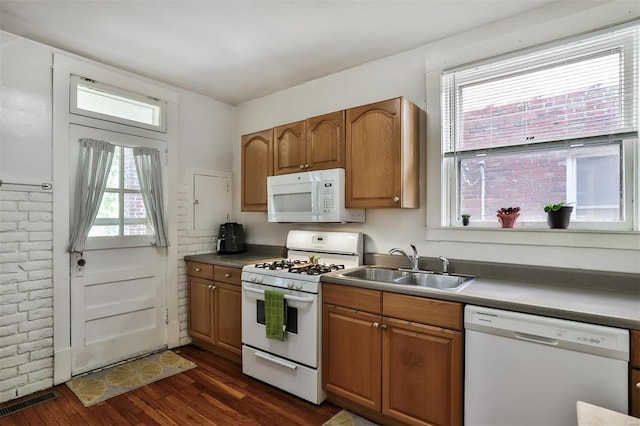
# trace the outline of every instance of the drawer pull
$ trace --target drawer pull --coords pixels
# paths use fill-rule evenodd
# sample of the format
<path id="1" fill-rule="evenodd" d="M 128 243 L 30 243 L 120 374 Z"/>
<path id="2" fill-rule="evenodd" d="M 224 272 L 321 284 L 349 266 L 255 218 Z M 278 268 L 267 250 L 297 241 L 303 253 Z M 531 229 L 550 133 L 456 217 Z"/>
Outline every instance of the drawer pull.
<path id="1" fill-rule="evenodd" d="M 225 273 L 225 277 L 227 278 L 231 277 L 231 274 L 229 273 Z"/>
<path id="2" fill-rule="evenodd" d="M 195 268 L 195 272 L 201 272 L 201 268 L 197 267 Z"/>

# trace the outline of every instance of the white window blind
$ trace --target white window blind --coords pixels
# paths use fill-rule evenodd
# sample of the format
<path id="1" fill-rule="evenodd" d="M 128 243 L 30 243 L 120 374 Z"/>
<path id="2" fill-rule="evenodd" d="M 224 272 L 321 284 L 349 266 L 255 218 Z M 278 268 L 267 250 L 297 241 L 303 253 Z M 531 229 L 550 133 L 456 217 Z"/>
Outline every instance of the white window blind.
<path id="1" fill-rule="evenodd" d="M 490 149 L 503 146 L 526 145 L 552 141 L 562 141 L 614 135 L 626 135 L 637 131 L 638 23 L 629 26 L 608 30 L 559 45 L 495 59 L 491 61 L 449 70 L 443 74 L 443 149 L 445 153 Z"/>

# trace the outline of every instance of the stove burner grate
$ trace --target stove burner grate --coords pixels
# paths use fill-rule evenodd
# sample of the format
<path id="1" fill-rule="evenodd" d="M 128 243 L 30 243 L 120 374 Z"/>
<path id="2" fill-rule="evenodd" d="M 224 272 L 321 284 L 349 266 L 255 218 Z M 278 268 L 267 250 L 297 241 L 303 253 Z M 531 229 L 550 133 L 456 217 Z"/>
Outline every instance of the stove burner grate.
<path id="1" fill-rule="evenodd" d="M 280 260 L 276 261 L 255 264 L 256 268 L 261 269 L 279 271 L 307 275 L 319 275 L 345 269 L 345 265 L 328 264 L 314 264 L 299 260 Z"/>

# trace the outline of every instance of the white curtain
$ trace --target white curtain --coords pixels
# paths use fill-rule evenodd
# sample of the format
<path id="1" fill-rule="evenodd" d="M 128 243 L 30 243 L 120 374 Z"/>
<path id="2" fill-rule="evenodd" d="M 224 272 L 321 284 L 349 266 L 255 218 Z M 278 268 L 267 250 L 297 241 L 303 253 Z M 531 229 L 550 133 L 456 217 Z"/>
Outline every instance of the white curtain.
<path id="1" fill-rule="evenodd" d="M 137 172 L 144 203 L 149 221 L 155 232 L 156 239 L 155 245 L 161 247 L 167 247 L 168 242 L 166 231 L 166 224 L 164 211 L 160 154 L 158 150 L 153 148 L 139 147 L 135 147 L 133 151 Z"/>
<path id="2" fill-rule="evenodd" d="M 75 196 L 75 205 L 70 235 L 70 252 L 83 252 L 87 237 L 98 212 L 104 192 L 115 150 L 115 146 L 105 141 L 84 138 L 79 140 L 81 145 L 76 179 Z"/>

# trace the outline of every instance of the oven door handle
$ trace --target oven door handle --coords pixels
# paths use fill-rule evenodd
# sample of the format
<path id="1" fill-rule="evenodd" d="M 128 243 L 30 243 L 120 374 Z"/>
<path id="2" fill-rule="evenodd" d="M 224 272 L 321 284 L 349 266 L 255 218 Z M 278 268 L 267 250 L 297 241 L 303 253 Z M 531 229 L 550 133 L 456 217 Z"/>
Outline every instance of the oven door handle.
<path id="1" fill-rule="evenodd" d="M 296 370 L 297 369 L 297 365 L 280 359 L 276 358 L 264 353 L 255 351 L 254 354 L 255 357 L 263 359 L 284 367 L 288 368 L 292 370 Z"/>
<path id="2" fill-rule="evenodd" d="M 301 302 L 312 303 L 315 299 L 311 297 L 302 297 L 286 294 L 285 294 L 283 299 Z M 248 292 L 259 294 L 264 294 L 264 290 L 243 286 L 242 289 Z"/>

